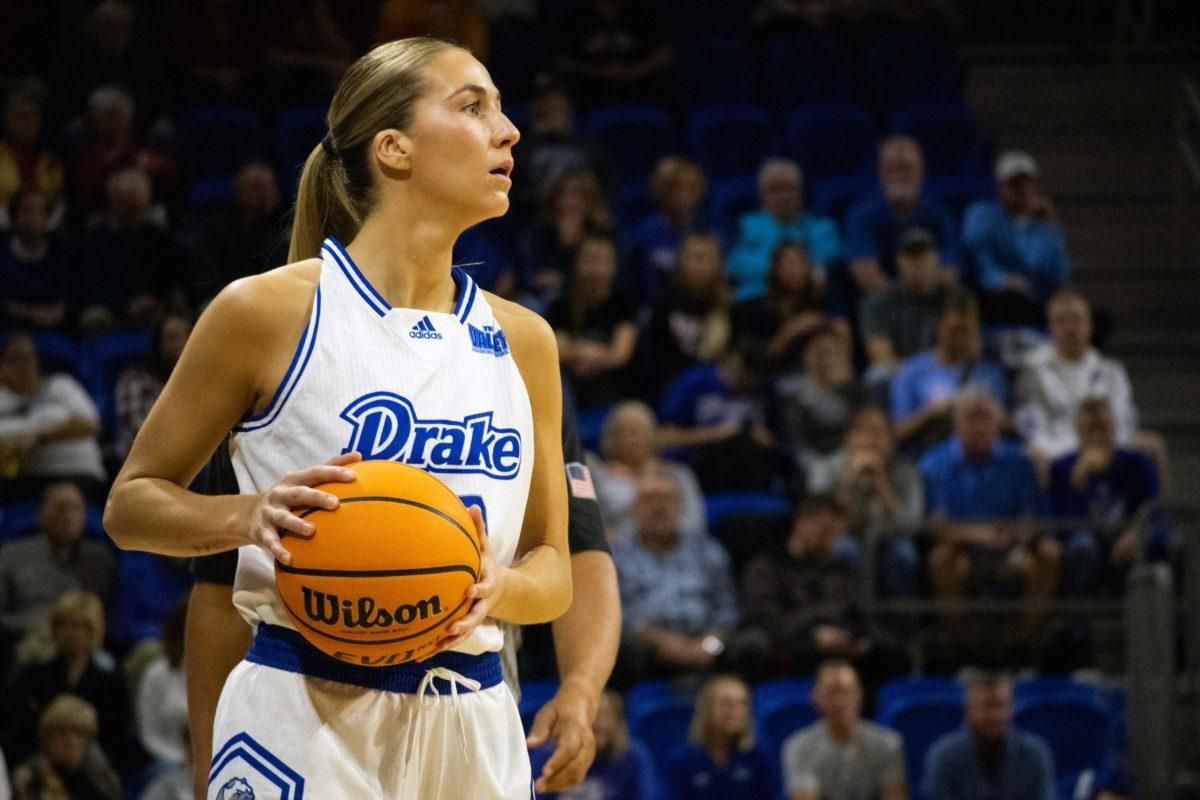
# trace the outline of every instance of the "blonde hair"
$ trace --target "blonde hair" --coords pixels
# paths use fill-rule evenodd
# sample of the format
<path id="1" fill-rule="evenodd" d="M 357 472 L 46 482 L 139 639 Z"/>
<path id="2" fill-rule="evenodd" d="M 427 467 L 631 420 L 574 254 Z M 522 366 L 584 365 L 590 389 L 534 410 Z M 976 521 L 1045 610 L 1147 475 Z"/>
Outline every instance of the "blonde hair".
<path id="1" fill-rule="evenodd" d="M 613 454 L 614 441 L 617 427 L 623 419 L 634 414 L 642 415 L 650 421 L 652 427 L 657 426 L 657 418 L 652 408 L 644 402 L 637 400 L 625 400 L 616 404 L 609 412 L 605 418 L 602 427 L 600 441 L 600 453 L 606 459 L 610 459 Z"/>
<path id="2" fill-rule="evenodd" d="M 412 123 L 415 105 L 425 88 L 423 69 L 439 54 L 459 47 L 449 42 L 425 37 L 415 37 L 382 43 L 353 63 L 341 78 L 327 114 L 328 138 L 314 147 L 305 162 L 299 182 L 288 258 L 290 262 L 316 257 L 327 234 L 346 241 L 353 239 L 373 204 L 369 149 L 376 133 L 386 128 L 406 129 Z"/>
<path id="3" fill-rule="evenodd" d="M 723 684 L 734 684 L 743 688 L 749 693 L 748 685 L 735 675 L 716 675 L 708 680 L 701 689 L 697 697 L 695 711 L 689 729 L 688 738 L 691 743 L 705 747 L 713 738 L 712 727 L 713 708 L 717 689 Z M 755 744 L 753 719 L 748 716 L 746 729 L 736 743 L 738 750 L 743 751 L 751 750 Z"/>
<path id="4" fill-rule="evenodd" d="M 49 617 L 51 629 L 66 619 L 81 619 L 92 629 L 92 650 L 98 649 L 104 641 L 105 633 L 105 621 L 103 605 L 99 597 L 92 593 L 76 590 L 72 590 L 63 593 L 58 599 Z"/>
<path id="5" fill-rule="evenodd" d="M 44 738 L 49 731 L 67 728 L 71 728 L 85 731 L 91 738 L 98 734 L 98 723 L 97 712 L 91 704 L 79 697 L 71 694 L 61 694 L 52 701 L 39 718 L 39 735 Z"/>
<path id="6" fill-rule="evenodd" d="M 653 172 L 650 182 L 651 193 L 656 203 L 660 206 L 665 204 L 666 198 L 672 189 L 679 183 L 690 178 L 697 180 L 700 184 L 702 197 L 707 194 L 707 182 L 703 172 L 699 166 L 690 160 L 677 156 L 667 156 L 658 161 Z"/>

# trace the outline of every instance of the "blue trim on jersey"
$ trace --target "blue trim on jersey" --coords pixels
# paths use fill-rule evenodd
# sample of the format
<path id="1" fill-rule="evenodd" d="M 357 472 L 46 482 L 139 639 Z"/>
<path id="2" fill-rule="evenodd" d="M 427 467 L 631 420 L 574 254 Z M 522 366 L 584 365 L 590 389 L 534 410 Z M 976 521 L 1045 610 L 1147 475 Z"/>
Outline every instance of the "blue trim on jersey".
<path id="1" fill-rule="evenodd" d="M 322 252 L 328 252 L 338 265 L 352 286 L 356 291 L 378 316 L 385 316 L 390 309 L 390 305 L 365 277 L 347 253 L 342 245 L 333 237 L 328 237 L 322 247 Z"/>
<path id="2" fill-rule="evenodd" d="M 462 303 L 463 307 L 461 313 L 456 315 L 460 322 L 465 323 L 470 313 L 477 294 L 477 285 L 469 276 L 464 274 L 465 284 L 465 289 L 463 293 L 466 301 Z"/>
<path id="3" fill-rule="evenodd" d="M 426 672 L 433 667 L 444 667 L 481 684 L 481 691 L 502 683 L 503 678 L 499 655 L 495 652 L 473 655 L 450 651 L 440 653 L 420 662 L 409 662 L 388 666 L 365 666 L 341 661 L 316 649 L 299 633 L 291 629 L 260 622 L 251 648 L 245 659 L 249 662 L 325 680 L 330 680 L 369 689 L 415 695 Z M 433 682 L 437 691 L 447 695 L 451 689 L 449 682 L 436 677 Z M 459 684 L 458 692 L 470 691 Z"/>
<path id="4" fill-rule="evenodd" d="M 308 364 L 315 347 L 321 316 L 322 296 L 319 284 L 315 295 L 313 315 L 298 345 L 285 375 L 267 407 L 261 412 L 243 417 L 240 423 L 234 427 L 234 432 L 248 432 L 268 426 L 277 418 L 296 387 Z"/>

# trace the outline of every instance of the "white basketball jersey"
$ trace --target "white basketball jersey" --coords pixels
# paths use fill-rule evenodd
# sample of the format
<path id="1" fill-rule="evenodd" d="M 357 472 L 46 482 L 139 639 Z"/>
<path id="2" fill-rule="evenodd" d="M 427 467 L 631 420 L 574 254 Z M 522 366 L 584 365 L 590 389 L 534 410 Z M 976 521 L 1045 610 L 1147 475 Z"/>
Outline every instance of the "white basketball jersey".
<path id="1" fill-rule="evenodd" d="M 424 468 L 448 484 L 468 504 L 482 507 L 492 553 L 499 565 L 511 565 L 522 528 L 533 463 L 533 427 L 529 395 L 485 296 L 465 272 L 454 270 L 459 296 L 452 314 L 393 307 L 371 286 L 338 242 L 328 238 L 322 248 L 323 265 L 310 319 L 285 376 L 266 410 L 244 419 L 234 430 L 230 451 L 242 493 L 262 493 L 289 472 L 324 463 L 338 454 L 357 450 L 366 459 L 389 459 Z M 275 590 L 273 558 L 258 546 L 241 547 L 233 601 L 247 621 L 294 627 Z M 455 649 L 470 654 L 500 650 L 504 640 L 499 626 L 489 621 Z"/>

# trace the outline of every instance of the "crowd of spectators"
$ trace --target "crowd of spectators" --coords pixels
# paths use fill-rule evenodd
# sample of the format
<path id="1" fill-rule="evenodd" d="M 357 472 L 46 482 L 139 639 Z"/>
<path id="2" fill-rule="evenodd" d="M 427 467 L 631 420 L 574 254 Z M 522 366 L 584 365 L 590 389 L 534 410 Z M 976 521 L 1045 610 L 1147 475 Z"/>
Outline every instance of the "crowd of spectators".
<path id="1" fill-rule="evenodd" d="M 936 140 L 881 124 L 895 104 L 871 87 L 872 42 L 905 35 L 952 53 L 956 16 L 938 0 L 763 0 L 718 32 L 751 55 L 785 53 L 789 42 L 848 54 L 846 94 L 813 102 L 867 116 L 874 130 L 857 165 L 837 176 L 794 147 L 723 141 L 750 158 L 736 175 L 685 135 L 641 158 L 653 132 L 627 126 L 616 142 L 604 137 L 604 113 L 632 106 L 657 125 L 686 128 L 697 88 L 681 79 L 687 47 L 680 20 L 641 0 L 580 0 L 561 9 L 533 0 L 158 4 L 105 0 L 45 5 L 0 23 L 47 45 L 1 51 L 0 218 L 0 667 L 0 739 L 16 798 L 120 797 L 117 775 L 153 798 L 182 796 L 187 757 L 179 605 L 192 580 L 183 561 L 111 550 L 99 531 L 97 506 L 171 371 L 204 304 L 230 281 L 284 263 L 294 164 L 286 160 L 285 120 L 326 102 L 344 67 L 373 42 L 425 32 L 466 43 L 491 67 L 521 132 L 510 215 L 463 234 L 455 256 L 487 288 L 543 313 L 557 333 L 564 380 L 588 448 L 619 575 L 625 625 L 615 687 L 652 679 L 708 680 L 700 694 L 690 748 L 660 772 L 663 789 L 684 798 L 789 797 L 904 797 L 903 741 L 858 716 L 879 686 L 913 669 L 913 641 L 944 644 L 925 663 L 948 671 L 982 659 L 1011 666 L 1086 667 L 1088 625 L 1072 623 L 1074 662 L 1046 663 L 1047 615 L 1030 611 L 998 647 L 961 611 L 872 616 L 870 600 L 1115 596 L 1135 560 L 1171 557 L 1170 521 L 1151 509 L 1169 475 L 1165 442 L 1140 426 L 1125 366 L 1096 349 L 1090 301 L 1072 287 L 1067 241 L 1034 156 L 1014 149 L 993 158 L 978 132 L 973 161 L 947 177 Z M 1045 747 L 1011 733 L 1011 685 L 990 677 L 969 688 L 965 732 L 931 750 L 926 797 L 1040 797 L 1049 767 Z M 815 672 L 822 723 L 787 741 L 781 766 L 753 746 L 748 687 L 764 679 Z M 620 695 L 607 695 L 595 726 L 600 756 L 589 780 L 621 788 L 577 797 L 655 797 L 655 764 L 623 727 Z M 257 121 L 255 144 L 232 166 L 222 143 L 197 137 L 206 110 L 235 108 Z M 764 73 L 748 96 L 771 126 L 787 117 L 790 75 Z M 952 74 L 938 103 L 959 103 Z"/>

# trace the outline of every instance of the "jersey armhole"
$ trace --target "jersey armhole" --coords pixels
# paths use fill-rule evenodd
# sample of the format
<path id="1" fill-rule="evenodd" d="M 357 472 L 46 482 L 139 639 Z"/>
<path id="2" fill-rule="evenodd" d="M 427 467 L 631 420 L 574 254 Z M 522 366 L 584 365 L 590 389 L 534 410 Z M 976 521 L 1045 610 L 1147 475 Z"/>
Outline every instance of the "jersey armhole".
<path id="1" fill-rule="evenodd" d="M 322 303 L 321 287 L 318 285 L 309 322 L 297 345 L 290 364 L 267 407 L 259 413 L 245 416 L 233 429 L 233 433 L 246 433 L 267 427 L 278 417 L 301 378 L 313 353 L 319 329 Z"/>

